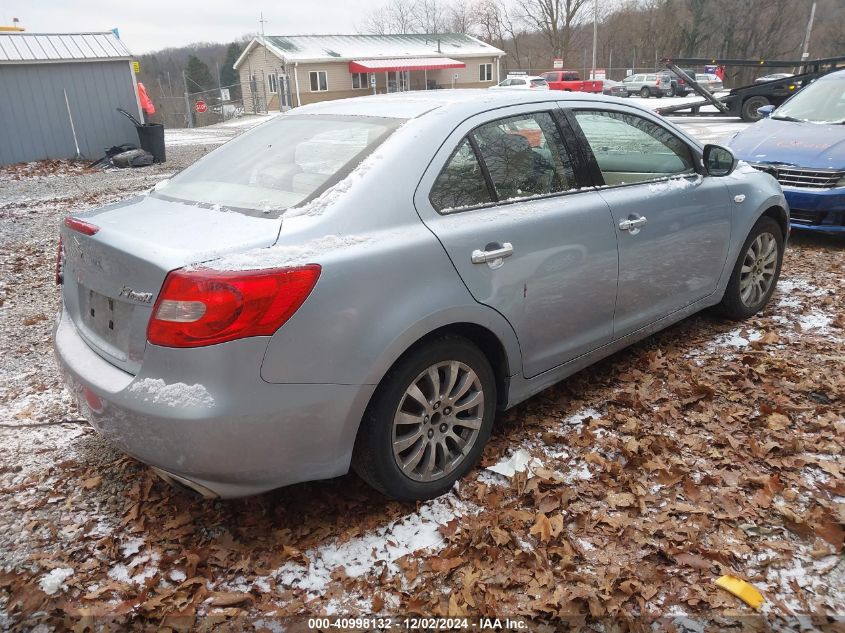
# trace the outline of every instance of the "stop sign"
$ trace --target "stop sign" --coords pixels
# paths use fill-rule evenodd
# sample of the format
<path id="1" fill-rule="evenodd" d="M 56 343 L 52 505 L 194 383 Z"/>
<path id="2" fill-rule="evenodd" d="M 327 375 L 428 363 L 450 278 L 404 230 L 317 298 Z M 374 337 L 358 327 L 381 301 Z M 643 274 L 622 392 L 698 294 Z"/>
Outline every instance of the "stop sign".
<path id="1" fill-rule="evenodd" d="M 202 100 L 198 100 L 195 104 L 195 109 L 197 113 L 203 113 L 207 111 L 207 104 L 203 101 Z"/>

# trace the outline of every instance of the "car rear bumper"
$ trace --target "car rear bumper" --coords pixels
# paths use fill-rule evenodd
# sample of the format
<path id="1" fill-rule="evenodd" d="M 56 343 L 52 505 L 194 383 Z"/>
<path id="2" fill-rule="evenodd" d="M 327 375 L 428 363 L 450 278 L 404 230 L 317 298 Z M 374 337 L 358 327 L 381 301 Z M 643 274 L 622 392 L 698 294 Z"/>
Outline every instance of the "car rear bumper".
<path id="1" fill-rule="evenodd" d="M 84 341 L 64 310 L 55 327 L 55 350 L 66 384 L 79 403 L 80 412 L 100 434 L 121 450 L 154 467 L 161 474 L 209 496 L 230 497 L 244 496 L 299 482 L 337 476 L 347 472 L 358 424 L 375 387 L 325 384 L 270 384 L 261 379 L 260 368 L 267 338 L 253 338 L 205 348 L 178 350 L 148 345 L 143 367 L 138 377 L 121 370 L 101 358 Z"/>
<path id="2" fill-rule="evenodd" d="M 814 190 L 803 188 L 783 186 L 783 191 L 790 207 L 791 224 L 793 229 L 829 233 L 845 233 L 845 188 L 823 189 Z"/>

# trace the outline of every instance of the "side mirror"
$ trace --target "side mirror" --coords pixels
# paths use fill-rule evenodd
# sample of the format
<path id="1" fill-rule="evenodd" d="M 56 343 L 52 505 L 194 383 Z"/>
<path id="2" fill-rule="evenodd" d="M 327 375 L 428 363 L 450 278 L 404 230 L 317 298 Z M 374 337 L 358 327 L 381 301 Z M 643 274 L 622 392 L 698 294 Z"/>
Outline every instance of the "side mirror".
<path id="1" fill-rule="evenodd" d="M 727 176 L 733 172 L 738 162 L 736 158 L 730 150 L 722 146 L 711 144 L 704 146 L 703 158 L 704 166 L 707 174 L 711 176 L 718 177 Z"/>
<path id="2" fill-rule="evenodd" d="M 777 107 L 773 105 L 766 105 L 757 109 L 757 113 L 763 118 L 769 118 L 773 112 Z"/>

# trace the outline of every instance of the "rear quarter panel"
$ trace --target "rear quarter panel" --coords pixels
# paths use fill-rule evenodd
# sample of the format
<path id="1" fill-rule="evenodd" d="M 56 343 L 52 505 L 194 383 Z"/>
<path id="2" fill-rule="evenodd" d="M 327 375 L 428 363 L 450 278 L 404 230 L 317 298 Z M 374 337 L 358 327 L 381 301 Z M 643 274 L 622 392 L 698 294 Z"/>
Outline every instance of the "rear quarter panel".
<path id="1" fill-rule="evenodd" d="M 397 358 L 422 337 L 440 327 L 461 321 L 486 327 L 500 339 L 513 367 L 520 367 L 517 339 L 507 320 L 493 310 L 476 302 L 464 285 L 439 241 L 422 223 L 413 206 L 413 194 L 421 176 L 440 144 L 458 123 L 450 117 L 436 112 L 405 125 L 375 153 L 364 174 L 317 217 L 285 219 L 277 248 L 284 248 L 285 242 L 297 246 L 305 240 L 336 236 L 349 242 L 348 246 L 314 253 L 306 263 L 320 263 L 323 272 L 310 296 L 296 314 L 270 338 L 260 374 L 265 381 L 279 383 L 377 384 Z"/>

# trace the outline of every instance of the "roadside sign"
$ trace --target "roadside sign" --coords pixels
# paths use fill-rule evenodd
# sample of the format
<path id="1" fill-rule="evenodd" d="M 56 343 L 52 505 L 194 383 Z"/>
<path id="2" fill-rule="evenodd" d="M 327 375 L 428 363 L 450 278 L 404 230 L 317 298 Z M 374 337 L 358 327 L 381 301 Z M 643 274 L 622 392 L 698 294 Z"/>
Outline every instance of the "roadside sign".
<path id="1" fill-rule="evenodd" d="M 596 68 L 595 71 L 594 75 L 591 79 L 598 80 L 605 80 L 606 78 L 606 69 L 600 69 Z"/>
<path id="2" fill-rule="evenodd" d="M 139 61 L 133 59 L 132 64 L 134 73 L 137 74 L 140 72 L 140 65 Z"/>
<path id="3" fill-rule="evenodd" d="M 198 100 L 195 104 L 195 109 L 197 113 L 203 113 L 207 111 L 207 104 L 203 101 L 202 100 Z"/>
<path id="4" fill-rule="evenodd" d="M 563 67 L 563 59 L 559 58 L 557 58 L 553 60 L 553 68 L 556 69 L 562 69 Z"/>
<path id="5" fill-rule="evenodd" d="M 229 101 L 230 99 L 230 89 L 226 88 L 221 88 L 220 92 L 222 101 Z"/>

